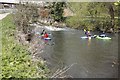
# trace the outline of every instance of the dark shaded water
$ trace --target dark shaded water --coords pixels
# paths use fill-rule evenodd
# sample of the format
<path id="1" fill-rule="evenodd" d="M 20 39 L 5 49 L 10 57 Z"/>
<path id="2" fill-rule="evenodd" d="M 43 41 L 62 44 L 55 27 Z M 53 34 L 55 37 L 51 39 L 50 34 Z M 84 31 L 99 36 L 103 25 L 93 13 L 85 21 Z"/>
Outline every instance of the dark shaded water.
<path id="1" fill-rule="evenodd" d="M 60 31 L 52 32 L 53 36 L 53 40 L 55 44 L 51 46 L 52 45 L 48 45 L 46 46 L 46 50 L 44 54 L 45 56 L 46 54 L 46 60 L 48 60 L 49 64 L 51 70 L 54 70 L 60 67 L 68 66 L 72 64 L 76 64 L 70 68 L 66 73 L 68 75 L 70 75 L 75 78 L 114 78 L 118 76 L 118 70 L 117 65 L 112 66 L 113 64 L 112 62 L 117 59 L 118 59 L 118 36 L 116 33 L 115 35 L 109 34 L 107 35 L 109 36 L 113 39 L 109 40 L 103 40 L 92 38 L 91 40 L 85 39 L 81 39 L 80 37 L 84 36 L 84 32 L 83 31 L 72 30 L 68 31 Z M 99 33 L 95 33 L 93 34 L 97 34 Z"/>

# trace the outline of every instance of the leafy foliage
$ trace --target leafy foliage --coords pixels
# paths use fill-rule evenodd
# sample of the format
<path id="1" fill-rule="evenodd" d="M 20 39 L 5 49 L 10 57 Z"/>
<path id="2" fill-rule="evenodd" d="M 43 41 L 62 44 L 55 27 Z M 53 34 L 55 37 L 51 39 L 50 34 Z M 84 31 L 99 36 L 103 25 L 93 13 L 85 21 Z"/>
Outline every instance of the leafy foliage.
<path id="1" fill-rule="evenodd" d="M 18 10 L 16 14 L 14 16 L 14 20 L 18 30 L 21 31 L 26 34 L 31 32 L 34 27 L 29 25 L 30 23 L 34 23 L 37 22 L 38 17 L 39 15 L 38 16 L 38 11 L 37 6 L 34 5 L 34 6 L 31 4 L 24 4 L 26 5 L 22 4 L 18 4 L 20 5 L 17 5 L 17 10 Z"/>
<path id="2" fill-rule="evenodd" d="M 2 30 L 2 55 L 0 57 L 2 57 L 2 78 L 34 78 L 32 77 L 38 78 L 36 77 L 41 78 L 45 78 L 46 76 L 46 72 L 47 74 L 48 70 L 46 66 L 40 62 L 36 62 L 32 61 L 30 54 L 26 49 L 26 47 L 19 44 L 14 40 L 14 36 L 15 26 L 13 23 L 12 19 L 12 15 L 8 15 L 7 17 L 2 20 L 2 24 L 4 25 L 1 26 Z"/>
<path id="3" fill-rule="evenodd" d="M 116 17 L 118 17 L 118 10 L 116 6 L 115 6 L 113 2 L 106 2 L 108 3 L 102 2 L 89 2 L 91 3 L 87 2 L 88 3 L 84 2 L 80 3 L 74 2 L 69 2 L 69 5 L 68 6 L 74 11 L 75 15 L 71 17 L 68 17 L 65 22 L 66 22 L 67 25 L 74 28 L 86 28 L 90 30 L 99 29 L 97 28 L 102 29 L 106 29 L 106 30 L 111 28 L 115 28 L 117 26 L 116 24 L 118 23 L 115 18 Z"/>
<path id="4" fill-rule="evenodd" d="M 50 12 L 52 17 L 54 20 L 55 21 L 59 21 L 57 22 L 63 21 L 64 17 L 63 19 L 63 11 L 65 6 L 65 2 L 53 2 L 51 6 L 50 5 L 51 11 L 52 12 Z"/>

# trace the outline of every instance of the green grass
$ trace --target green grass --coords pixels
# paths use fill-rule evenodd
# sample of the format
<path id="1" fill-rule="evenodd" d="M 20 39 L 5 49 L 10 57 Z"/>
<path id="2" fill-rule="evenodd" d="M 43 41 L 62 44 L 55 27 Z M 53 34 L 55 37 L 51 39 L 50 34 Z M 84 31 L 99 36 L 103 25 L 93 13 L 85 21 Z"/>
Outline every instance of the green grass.
<path id="1" fill-rule="evenodd" d="M 32 61 L 30 53 L 27 51 L 26 47 L 21 45 L 22 44 L 17 43 L 14 37 L 15 25 L 13 23 L 12 19 L 12 15 L 9 15 L 1 21 L 2 25 L 0 29 L 2 29 L 2 56 L 1 55 L 0 57 L 2 57 L 2 74 L 2 78 L 31 78 L 35 77 L 44 78 L 46 77 L 46 74 L 48 71 L 47 67 L 43 64 L 39 62 L 34 62 Z M 39 69 L 40 71 L 37 70 Z"/>

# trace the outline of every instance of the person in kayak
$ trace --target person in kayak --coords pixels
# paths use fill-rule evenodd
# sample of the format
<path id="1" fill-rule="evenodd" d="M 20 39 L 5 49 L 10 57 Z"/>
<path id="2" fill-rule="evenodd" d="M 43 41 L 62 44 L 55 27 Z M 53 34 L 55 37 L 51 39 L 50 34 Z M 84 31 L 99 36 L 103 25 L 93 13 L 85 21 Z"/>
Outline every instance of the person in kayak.
<path id="1" fill-rule="evenodd" d="M 48 33 L 46 31 L 43 37 L 45 38 L 48 38 Z"/>
<path id="2" fill-rule="evenodd" d="M 90 31 L 89 31 L 85 29 L 84 28 L 85 35 L 88 37 L 92 36 L 91 35 Z"/>
<path id="3" fill-rule="evenodd" d="M 98 36 L 100 37 L 106 37 L 105 32 L 104 32 L 100 35 Z"/>
<path id="4" fill-rule="evenodd" d="M 91 35 L 90 31 L 87 31 L 86 34 L 87 37 L 90 37 Z"/>

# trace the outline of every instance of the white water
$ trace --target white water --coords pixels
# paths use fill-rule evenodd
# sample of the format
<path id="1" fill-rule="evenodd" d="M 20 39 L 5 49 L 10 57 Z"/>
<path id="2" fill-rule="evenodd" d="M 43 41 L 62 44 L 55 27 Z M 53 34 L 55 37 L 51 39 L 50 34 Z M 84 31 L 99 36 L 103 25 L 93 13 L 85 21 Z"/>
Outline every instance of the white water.
<path id="1" fill-rule="evenodd" d="M 72 29 L 66 27 L 64 28 L 59 28 L 52 26 L 43 26 L 42 24 L 42 26 L 38 24 L 31 24 L 29 25 L 36 26 L 36 29 L 40 28 L 45 29 L 48 31 L 67 31 Z M 36 31 L 36 30 L 35 29 L 35 31 Z"/>
<path id="2" fill-rule="evenodd" d="M 58 28 L 51 26 L 45 26 L 45 29 L 52 31 L 62 31 L 67 29 L 64 28 Z"/>

